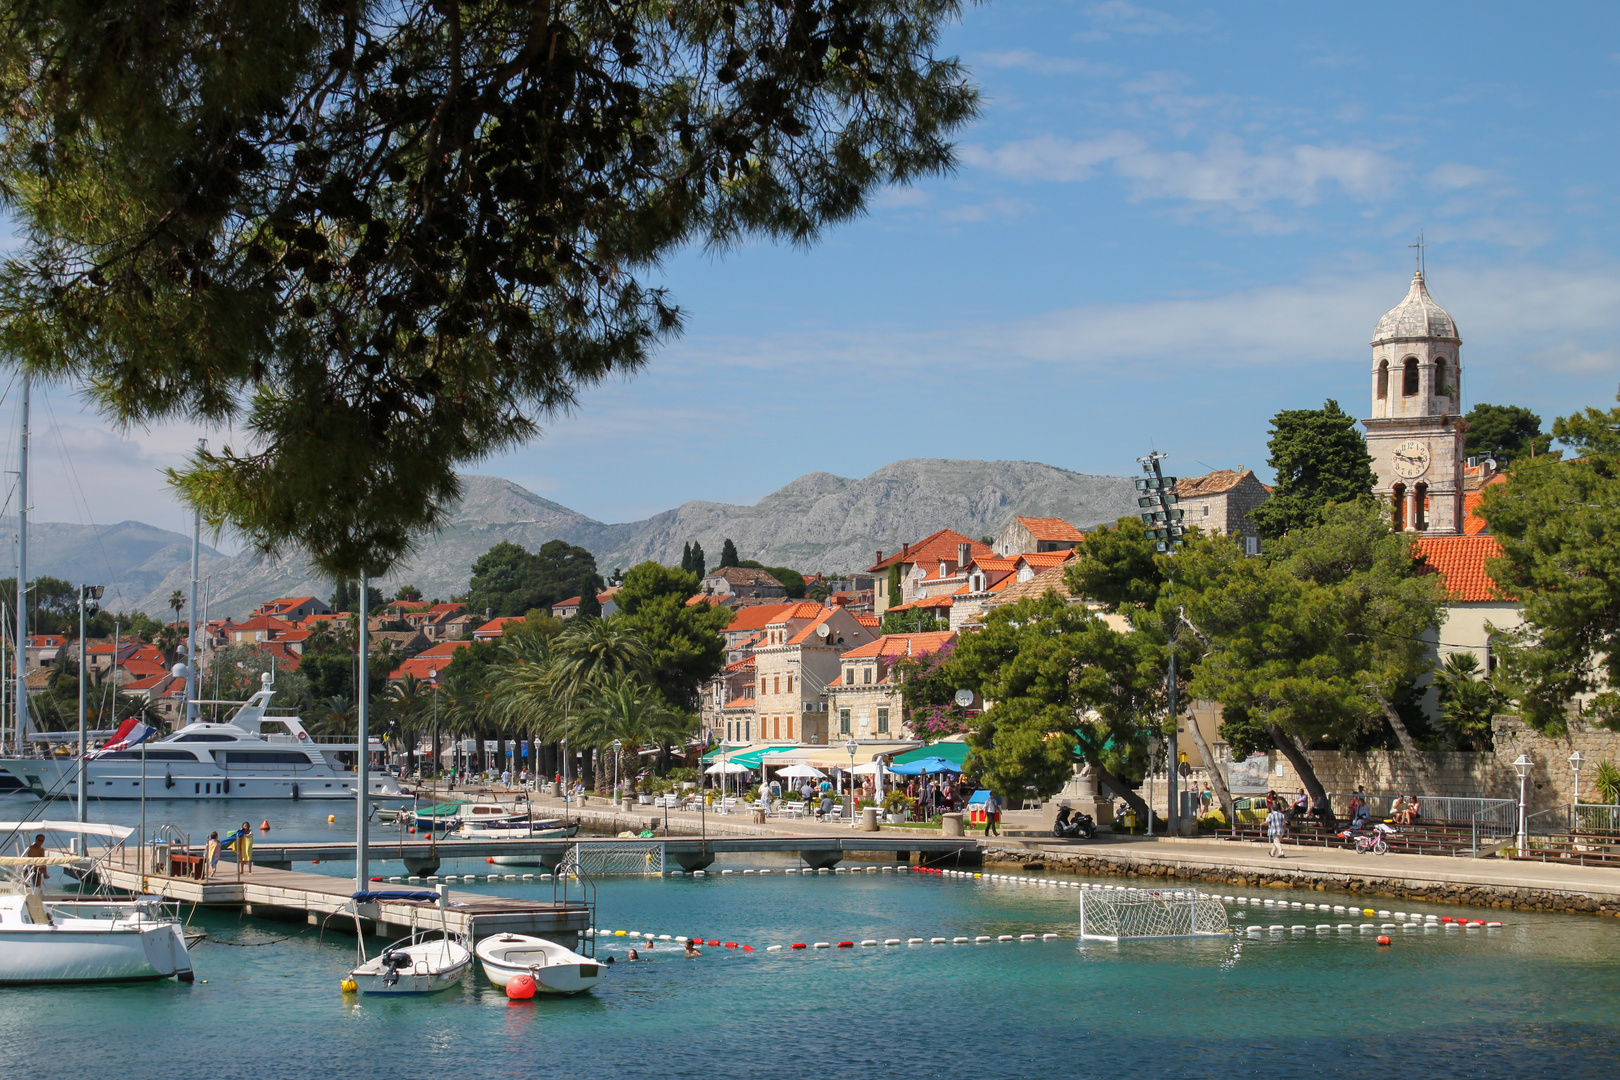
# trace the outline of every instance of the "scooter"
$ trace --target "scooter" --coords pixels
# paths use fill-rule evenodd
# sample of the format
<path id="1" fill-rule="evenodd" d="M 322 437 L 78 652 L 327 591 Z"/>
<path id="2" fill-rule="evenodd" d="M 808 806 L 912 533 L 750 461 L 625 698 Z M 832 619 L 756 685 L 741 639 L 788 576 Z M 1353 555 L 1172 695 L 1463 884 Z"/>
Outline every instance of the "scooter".
<path id="1" fill-rule="evenodd" d="M 1053 836 L 1057 838 L 1073 838 L 1094 839 L 1096 832 L 1094 820 L 1090 815 L 1073 811 L 1069 806 L 1062 806 L 1059 810 L 1053 824 Z"/>

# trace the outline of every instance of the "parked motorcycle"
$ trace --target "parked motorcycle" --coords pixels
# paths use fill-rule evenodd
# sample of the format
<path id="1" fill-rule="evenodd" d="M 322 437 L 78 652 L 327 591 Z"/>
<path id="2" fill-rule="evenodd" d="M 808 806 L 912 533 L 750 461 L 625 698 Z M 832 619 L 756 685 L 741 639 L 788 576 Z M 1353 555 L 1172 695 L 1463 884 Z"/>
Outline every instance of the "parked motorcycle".
<path id="1" fill-rule="evenodd" d="M 1094 839 L 1096 832 L 1094 820 L 1090 815 L 1073 811 L 1069 806 L 1062 806 L 1059 810 L 1053 824 L 1053 836 L 1059 838 Z"/>

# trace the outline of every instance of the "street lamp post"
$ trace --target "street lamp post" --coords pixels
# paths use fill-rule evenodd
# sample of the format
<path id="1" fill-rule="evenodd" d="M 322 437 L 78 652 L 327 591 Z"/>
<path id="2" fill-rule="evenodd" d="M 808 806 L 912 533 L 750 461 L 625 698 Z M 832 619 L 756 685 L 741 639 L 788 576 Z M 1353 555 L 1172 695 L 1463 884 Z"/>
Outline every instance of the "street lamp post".
<path id="1" fill-rule="evenodd" d="M 86 759 L 87 745 L 86 682 L 87 675 L 86 638 L 87 609 L 89 601 L 102 599 L 104 586 L 81 585 L 79 600 L 78 730 L 77 795 L 77 822 L 86 823 L 87 773 Z M 117 657 L 113 656 L 113 670 L 117 669 Z M 192 658 L 188 656 L 188 662 L 194 662 Z"/>
<path id="2" fill-rule="evenodd" d="M 622 740 L 616 739 L 612 742 L 611 747 L 615 753 L 614 794 L 615 801 L 620 798 L 619 786 L 620 774 L 620 762 L 622 747 Z"/>
<path id="3" fill-rule="evenodd" d="M 847 799 L 848 798 L 850 822 L 854 824 L 855 816 L 854 756 L 858 748 L 857 741 L 852 737 L 846 742 L 845 747 L 850 759 L 850 771 L 848 777 L 849 789 Z"/>
<path id="4" fill-rule="evenodd" d="M 1578 814 L 1579 798 L 1579 782 L 1580 772 L 1585 760 L 1577 749 L 1568 759 L 1573 772 L 1572 811 L 1571 829 L 1577 826 L 1574 816 Z"/>
<path id="5" fill-rule="evenodd" d="M 1521 783 L 1518 830 L 1518 849 L 1521 856 L 1525 853 L 1527 846 L 1527 782 L 1533 764 L 1523 752 L 1511 763 Z"/>

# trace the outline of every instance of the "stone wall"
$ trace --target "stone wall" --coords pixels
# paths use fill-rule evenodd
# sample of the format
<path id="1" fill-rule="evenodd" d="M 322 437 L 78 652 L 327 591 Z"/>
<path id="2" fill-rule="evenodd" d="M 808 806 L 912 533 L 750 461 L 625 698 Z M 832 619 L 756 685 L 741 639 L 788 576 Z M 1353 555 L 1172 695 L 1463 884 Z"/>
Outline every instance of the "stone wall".
<path id="1" fill-rule="evenodd" d="M 1530 729 L 1516 716 L 1497 716 L 1493 723 L 1493 752 L 1427 752 L 1423 754 L 1436 781 L 1435 796 L 1518 799 L 1519 781 L 1511 763 L 1523 752 L 1532 762 L 1528 800 L 1530 813 L 1572 802 L 1576 777 L 1567 760 L 1578 749 L 1584 759 L 1580 777 L 1580 801 L 1599 802 L 1595 786 L 1598 764 L 1607 761 L 1620 765 L 1620 732 L 1594 728 L 1578 718 L 1573 719 L 1568 737 L 1552 739 Z M 1417 775 L 1404 751 L 1359 752 L 1310 751 L 1308 755 L 1319 779 L 1329 792 L 1353 792 L 1359 785 L 1372 795 L 1419 794 Z M 1281 753 L 1270 752 L 1268 774 L 1272 790 L 1290 794 L 1302 786 L 1297 774 Z M 1164 777 L 1155 778 L 1153 803 L 1162 813 L 1167 804 Z M 1203 770 L 1195 770 L 1194 781 L 1200 780 Z"/>

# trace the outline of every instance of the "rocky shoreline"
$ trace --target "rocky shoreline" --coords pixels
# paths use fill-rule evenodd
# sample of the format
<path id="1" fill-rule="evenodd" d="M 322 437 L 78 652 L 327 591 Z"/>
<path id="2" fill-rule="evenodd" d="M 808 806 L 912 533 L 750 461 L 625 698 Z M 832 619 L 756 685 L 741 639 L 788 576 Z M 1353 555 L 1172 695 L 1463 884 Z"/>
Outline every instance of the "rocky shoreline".
<path id="1" fill-rule="evenodd" d="M 1595 896 L 1579 891 L 1416 879 L 1392 875 L 1329 872 L 1289 867 L 1286 863 L 1262 870 L 1244 866 L 1193 865 L 1184 862 L 1146 858 L 1134 853 L 1110 853 L 1105 849 L 1065 852 L 987 846 L 982 850 L 985 864 L 1035 871 L 1052 870 L 1102 876 L 1153 878 L 1247 887 L 1308 889 L 1316 891 L 1339 891 L 1381 898 L 1418 900 L 1490 908 L 1620 916 L 1620 896 Z"/>

